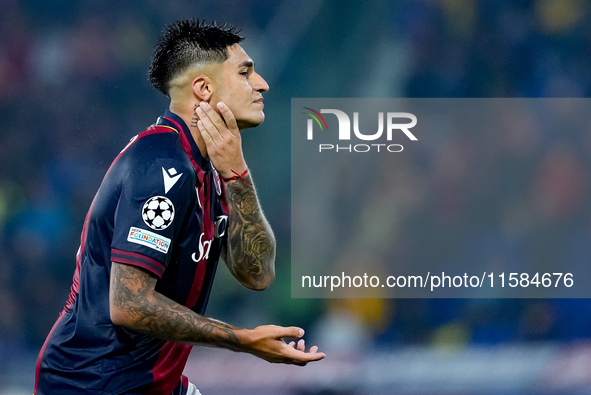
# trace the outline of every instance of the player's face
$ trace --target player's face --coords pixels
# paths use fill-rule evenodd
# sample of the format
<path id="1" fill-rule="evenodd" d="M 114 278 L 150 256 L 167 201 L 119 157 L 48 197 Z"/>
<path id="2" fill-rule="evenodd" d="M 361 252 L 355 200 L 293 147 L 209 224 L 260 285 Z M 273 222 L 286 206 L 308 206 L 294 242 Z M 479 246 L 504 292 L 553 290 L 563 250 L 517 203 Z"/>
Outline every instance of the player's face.
<path id="1" fill-rule="evenodd" d="M 264 107 L 262 93 L 268 91 L 269 87 L 265 80 L 257 73 L 254 70 L 254 63 L 241 46 L 237 44 L 229 47 L 229 58 L 221 64 L 221 70 L 216 79 L 217 88 L 212 96 L 210 104 L 215 108 L 217 102 L 224 102 L 230 109 L 233 113 L 240 129 L 257 126 L 263 122 L 265 117 L 263 110 Z"/>

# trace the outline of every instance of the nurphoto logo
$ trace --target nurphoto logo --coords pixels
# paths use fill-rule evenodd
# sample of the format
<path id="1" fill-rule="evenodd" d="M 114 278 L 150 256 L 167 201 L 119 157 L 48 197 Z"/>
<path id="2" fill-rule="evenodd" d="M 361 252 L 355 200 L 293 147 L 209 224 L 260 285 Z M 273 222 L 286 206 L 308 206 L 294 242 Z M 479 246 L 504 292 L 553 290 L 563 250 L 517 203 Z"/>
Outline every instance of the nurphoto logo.
<path id="1" fill-rule="evenodd" d="M 403 135 L 411 141 L 418 141 L 417 137 L 409 130 L 417 125 L 417 118 L 414 114 L 406 112 L 377 112 L 377 118 L 378 124 L 377 131 L 360 131 L 360 120 L 359 112 L 353 112 L 353 122 L 348 114 L 341 110 L 335 109 L 321 109 L 318 111 L 308 107 L 302 107 L 307 111 L 304 113 L 311 117 L 307 121 L 307 140 L 314 140 L 314 129 L 320 129 L 320 133 L 329 131 L 328 124 L 325 118 L 322 114 L 331 114 L 335 116 L 338 123 L 338 142 L 352 141 L 353 134 L 355 139 L 365 141 L 371 141 L 374 143 L 350 144 L 333 144 L 323 143 L 319 144 L 319 152 L 329 151 L 338 152 L 367 152 L 374 151 L 401 152 L 404 147 L 400 144 L 391 143 L 394 136 Z M 386 142 L 382 143 L 376 141 L 384 141 L 383 136 L 385 130 Z"/>

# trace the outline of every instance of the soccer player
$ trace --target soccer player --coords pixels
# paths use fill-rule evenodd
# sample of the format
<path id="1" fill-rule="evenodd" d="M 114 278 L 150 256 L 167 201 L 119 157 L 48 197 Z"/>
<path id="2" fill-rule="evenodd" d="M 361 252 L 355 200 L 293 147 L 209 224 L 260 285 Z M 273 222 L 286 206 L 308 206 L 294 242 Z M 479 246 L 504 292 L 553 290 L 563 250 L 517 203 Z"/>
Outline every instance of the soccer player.
<path id="1" fill-rule="evenodd" d="M 326 357 L 315 346 L 306 351 L 304 341 L 285 343 L 282 338 L 300 338 L 304 334 L 301 328 L 266 325 L 251 329 L 238 328 L 203 316 L 220 255 L 236 279 L 250 289 L 263 290 L 274 280 L 275 238 L 263 214 L 241 148 L 241 130 L 259 125 L 264 119 L 262 94 L 269 89 L 267 83 L 254 69 L 254 63 L 239 44 L 243 38 L 234 29 L 196 20 L 180 20 L 166 27 L 158 40 L 149 71 L 149 79 L 153 87 L 170 98 L 169 110 L 153 125 L 132 139 L 111 165 L 92 203 L 84 223 L 70 298 L 41 349 L 36 370 L 36 394 L 200 394 L 182 373 L 192 345 L 209 345 L 252 354 L 271 362 L 303 365 Z"/>

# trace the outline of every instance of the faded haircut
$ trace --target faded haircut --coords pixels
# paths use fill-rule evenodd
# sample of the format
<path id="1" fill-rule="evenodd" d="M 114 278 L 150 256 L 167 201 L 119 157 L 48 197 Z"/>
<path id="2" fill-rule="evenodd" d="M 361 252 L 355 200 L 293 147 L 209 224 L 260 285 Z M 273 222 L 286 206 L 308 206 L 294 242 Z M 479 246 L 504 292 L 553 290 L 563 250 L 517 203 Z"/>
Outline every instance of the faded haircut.
<path id="1" fill-rule="evenodd" d="M 205 20 L 193 19 L 179 20 L 165 27 L 157 40 L 148 73 L 148 80 L 156 90 L 169 97 L 170 82 L 189 67 L 211 63 L 221 63 L 229 58 L 228 47 L 241 42 L 245 38 L 237 34 L 241 32 L 234 26 L 225 25 L 220 26 L 214 21 L 207 24 Z"/>

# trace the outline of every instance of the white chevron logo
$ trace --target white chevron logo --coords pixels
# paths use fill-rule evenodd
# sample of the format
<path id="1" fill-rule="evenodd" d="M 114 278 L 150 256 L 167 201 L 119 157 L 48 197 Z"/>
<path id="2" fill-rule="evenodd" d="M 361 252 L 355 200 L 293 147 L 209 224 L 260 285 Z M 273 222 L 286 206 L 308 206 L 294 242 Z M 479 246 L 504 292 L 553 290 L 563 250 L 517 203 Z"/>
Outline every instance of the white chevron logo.
<path id="1" fill-rule="evenodd" d="M 166 170 L 162 167 L 163 176 L 164 180 L 165 194 L 173 187 L 180 178 L 181 177 L 183 173 L 177 174 L 177 172 L 175 168 L 171 168 L 167 170 Z"/>

